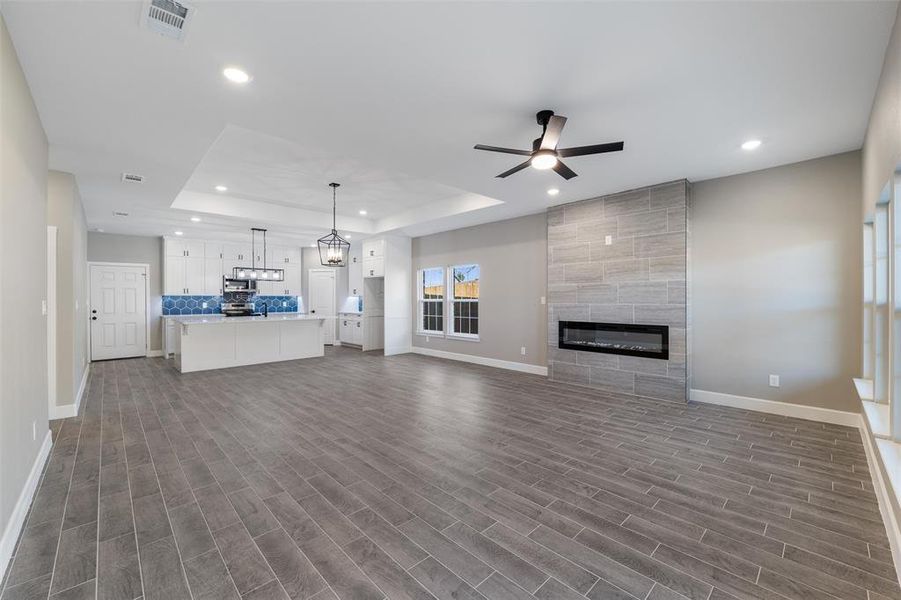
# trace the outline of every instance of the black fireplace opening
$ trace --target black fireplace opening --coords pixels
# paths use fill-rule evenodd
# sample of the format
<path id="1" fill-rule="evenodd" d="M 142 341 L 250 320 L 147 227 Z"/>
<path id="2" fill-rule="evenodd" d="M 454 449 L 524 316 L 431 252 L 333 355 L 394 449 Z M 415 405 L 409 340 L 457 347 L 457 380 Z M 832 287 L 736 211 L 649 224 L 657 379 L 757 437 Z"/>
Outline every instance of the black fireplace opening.
<path id="1" fill-rule="evenodd" d="M 574 321 L 559 321 L 558 348 L 565 349 L 624 355 L 667 360 L 669 356 L 669 326 L 588 322 Z"/>

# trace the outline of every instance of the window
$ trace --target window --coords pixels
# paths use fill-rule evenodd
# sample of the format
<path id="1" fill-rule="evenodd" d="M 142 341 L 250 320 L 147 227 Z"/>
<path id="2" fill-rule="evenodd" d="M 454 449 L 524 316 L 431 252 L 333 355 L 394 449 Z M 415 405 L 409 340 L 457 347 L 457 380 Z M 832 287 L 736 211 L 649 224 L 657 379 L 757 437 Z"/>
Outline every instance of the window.
<path id="1" fill-rule="evenodd" d="M 452 316 L 450 334 L 468 337 L 477 337 L 479 333 L 479 305 L 480 283 L 480 266 L 475 264 L 456 266 L 449 268 L 449 283 L 451 291 Z"/>
<path id="2" fill-rule="evenodd" d="M 425 333 L 444 334 L 444 316 L 445 290 L 444 268 L 438 267 L 420 270 L 418 275 L 419 313 L 419 333 Z"/>

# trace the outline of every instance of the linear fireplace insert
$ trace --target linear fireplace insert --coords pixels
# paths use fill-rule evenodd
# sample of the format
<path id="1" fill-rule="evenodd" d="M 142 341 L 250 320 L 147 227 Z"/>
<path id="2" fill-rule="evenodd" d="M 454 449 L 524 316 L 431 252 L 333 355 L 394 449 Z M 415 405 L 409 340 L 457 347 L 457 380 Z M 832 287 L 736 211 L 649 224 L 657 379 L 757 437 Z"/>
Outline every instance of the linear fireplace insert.
<path id="1" fill-rule="evenodd" d="M 559 321 L 558 347 L 562 349 L 607 353 L 667 360 L 669 356 L 668 335 L 668 326 L 632 324 L 624 324 L 569 321 Z"/>

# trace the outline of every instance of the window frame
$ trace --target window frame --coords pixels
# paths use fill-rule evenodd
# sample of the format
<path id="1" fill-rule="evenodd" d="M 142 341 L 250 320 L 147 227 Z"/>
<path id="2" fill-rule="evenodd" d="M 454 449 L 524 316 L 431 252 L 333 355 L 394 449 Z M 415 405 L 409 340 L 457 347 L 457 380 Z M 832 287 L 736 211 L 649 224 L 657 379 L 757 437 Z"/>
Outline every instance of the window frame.
<path id="1" fill-rule="evenodd" d="M 423 292 L 424 276 L 427 271 L 441 271 L 444 276 L 446 272 L 446 267 L 439 266 L 433 267 L 425 267 L 417 270 L 417 322 L 416 331 L 417 335 L 436 337 L 445 337 L 447 328 L 447 299 L 448 297 L 445 278 L 445 287 L 441 303 L 443 312 L 442 315 L 442 330 L 428 330 L 423 327 L 425 301 L 436 302 L 433 300 L 425 300 Z"/>
<path id="2" fill-rule="evenodd" d="M 455 331 L 454 302 L 466 302 L 480 304 L 481 296 L 481 285 L 479 287 L 479 297 L 474 300 L 457 300 L 455 295 L 454 276 L 454 271 L 459 268 L 472 267 L 477 267 L 479 271 L 479 282 L 481 283 L 481 263 L 473 262 L 471 263 L 462 263 L 448 266 L 446 271 L 447 285 L 446 300 L 448 307 L 446 311 L 447 316 L 446 337 L 451 338 L 473 341 L 480 341 L 480 333 L 475 334 L 459 332 Z M 474 318 L 479 322 L 479 332 L 481 332 L 481 310 L 479 305 L 478 310 L 480 315 Z"/>

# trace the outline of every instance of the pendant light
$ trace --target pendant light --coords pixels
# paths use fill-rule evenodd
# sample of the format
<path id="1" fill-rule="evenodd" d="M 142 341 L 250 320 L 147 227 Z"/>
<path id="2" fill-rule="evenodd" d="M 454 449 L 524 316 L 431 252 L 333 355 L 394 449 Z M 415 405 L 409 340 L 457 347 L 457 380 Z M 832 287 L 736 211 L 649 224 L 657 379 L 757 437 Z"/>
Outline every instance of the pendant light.
<path id="1" fill-rule="evenodd" d="M 237 266 L 233 268 L 233 277 L 241 279 L 249 279 L 261 281 L 274 281 L 276 282 L 284 280 L 284 269 L 267 269 L 267 242 L 266 238 L 267 230 L 262 228 L 251 228 L 252 241 L 251 258 L 251 268 L 241 267 Z M 261 269 L 256 266 L 256 256 L 255 236 L 257 232 L 261 232 L 263 240 L 263 264 Z"/>
<path id="2" fill-rule="evenodd" d="M 336 191 L 340 184 L 334 182 L 329 184 L 333 191 L 333 226 L 331 233 L 319 239 L 318 244 L 321 265 L 332 267 L 342 267 L 346 266 L 350 243 L 337 234 L 336 225 Z"/>

